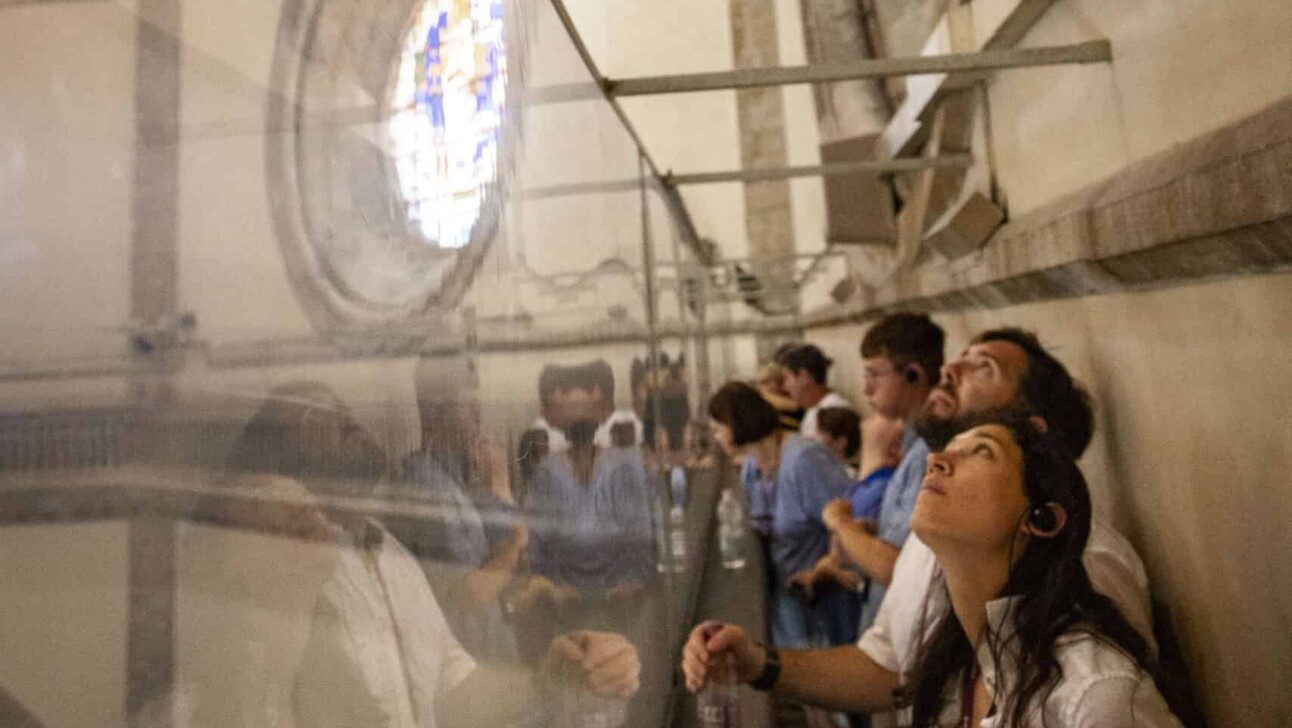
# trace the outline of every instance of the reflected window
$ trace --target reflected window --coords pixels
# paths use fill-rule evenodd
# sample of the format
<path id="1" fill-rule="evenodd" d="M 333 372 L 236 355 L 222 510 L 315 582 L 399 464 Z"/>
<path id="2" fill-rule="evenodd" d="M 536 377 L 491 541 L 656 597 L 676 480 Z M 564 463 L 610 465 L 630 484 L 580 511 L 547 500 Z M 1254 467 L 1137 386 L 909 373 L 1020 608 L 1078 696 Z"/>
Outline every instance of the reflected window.
<path id="1" fill-rule="evenodd" d="M 462 248 L 470 242 L 472 230 L 479 218 L 487 189 L 497 177 L 499 136 L 505 109 L 506 61 L 503 28 L 502 0 L 428 0 L 419 7 L 405 41 L 393 96 L 389 129 L 400 187 L 410 218 L 429 243 L 445 248 Z"/>

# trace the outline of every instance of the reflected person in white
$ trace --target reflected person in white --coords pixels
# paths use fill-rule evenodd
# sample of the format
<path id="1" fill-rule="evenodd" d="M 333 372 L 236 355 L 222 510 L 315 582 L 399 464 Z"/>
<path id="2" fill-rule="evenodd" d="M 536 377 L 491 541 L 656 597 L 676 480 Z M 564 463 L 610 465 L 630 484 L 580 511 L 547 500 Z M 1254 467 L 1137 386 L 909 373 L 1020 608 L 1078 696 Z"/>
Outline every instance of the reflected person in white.
<path id="1" fill-rule="evenodd" d="M 543 688 L 556 674 L 571 675 L 594 695 L 628 697 L 639 688 L 640 663 L 635 648 L 619 635 L 585 631 L 569 633 L 553 638 L 540 669 L 478 667 L 452 633 L 416 559 L 376 521 L 333 504 L 324 510 L 334 529 L 339 562 L 315 604 L 311 626 L 292 688 L 292 722 L 297 726 L 421 728 L 520 723 L 533 709 Z M 382 469 L 372 460 L 380 451 L 329 388 L 318 383 L 298 383 L 277 388 L 252 422 L 239 448 L 240 467 L 305 478 L 318 495 L 369 495 L 374 474 Z"/>

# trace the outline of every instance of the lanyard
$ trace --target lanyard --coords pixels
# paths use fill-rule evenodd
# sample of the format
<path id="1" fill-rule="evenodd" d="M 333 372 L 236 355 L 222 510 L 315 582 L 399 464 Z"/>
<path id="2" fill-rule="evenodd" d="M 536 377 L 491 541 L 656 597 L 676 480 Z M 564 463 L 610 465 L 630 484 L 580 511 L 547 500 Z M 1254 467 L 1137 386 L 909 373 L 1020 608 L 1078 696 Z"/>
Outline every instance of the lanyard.
<path id="1" fill-rule="evenodd" d="M 965 670 L 962 682 L 961 699 L 961 716 L 958 726 L 962 728 L 972 728 L 976 687 L 976 681 L 978 672 L 976 662 Z"/>

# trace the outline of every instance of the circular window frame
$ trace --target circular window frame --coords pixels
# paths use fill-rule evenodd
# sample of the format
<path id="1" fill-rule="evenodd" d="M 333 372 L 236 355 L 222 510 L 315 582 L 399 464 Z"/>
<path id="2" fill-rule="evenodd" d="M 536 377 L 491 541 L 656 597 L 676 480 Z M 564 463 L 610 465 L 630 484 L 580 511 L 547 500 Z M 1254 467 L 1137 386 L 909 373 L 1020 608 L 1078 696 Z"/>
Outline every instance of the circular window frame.
<path id="1" fill-rule="evenodd" d="M 363 4 L 333 0 L 286 0 L 281 13 L 267 96 L 266 173 L 271 215 L 290 281 L 313 327 L 320 332 L 358 331 L 431 318 L 459 305 L 500 232 L 505 200 L 505 178 L 518 123 L 515 84 L 507 85 L 507 112 L 498 138 L 497 173 L 483 191 L 479 214 L 466 245 L 455 249 L 431 245 L 410 218 L 389 147 L 389 109 L 406 39 L 423 0 L 375 0 Z M 381 245 L 384 254 L 376 271 L 344 268 L 357 257 L 362 262 L 366 244 Z M 372 103 L 338 110 L 336 101 L 351 89 L 341 88 L 338 80 L 351 81 Z M 508 65 L 516 64 L 514 3 L 506 2 L 506 37 Z M 378 126 L 381 146 L 359 144 L 351 126 Z M 354 281 L 374 278 L 384 296 L 372 295 Z M 508 70 L 509 81 L 518 75 Z"/>

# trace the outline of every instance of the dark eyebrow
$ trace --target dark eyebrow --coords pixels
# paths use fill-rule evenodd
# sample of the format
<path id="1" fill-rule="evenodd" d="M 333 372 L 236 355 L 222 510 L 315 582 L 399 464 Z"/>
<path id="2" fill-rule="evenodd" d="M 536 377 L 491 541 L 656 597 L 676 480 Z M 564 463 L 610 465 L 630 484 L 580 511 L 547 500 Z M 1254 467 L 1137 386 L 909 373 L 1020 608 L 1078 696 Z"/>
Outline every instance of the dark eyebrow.
<path id="1" fill-rule="evenodd" d="M 990 440 L 996 443 L 1003 448 L 1005 444 L 1002 440 L 992 435 L 985 432 L 974 432 L 974 437 L 982 438 Z"/>

